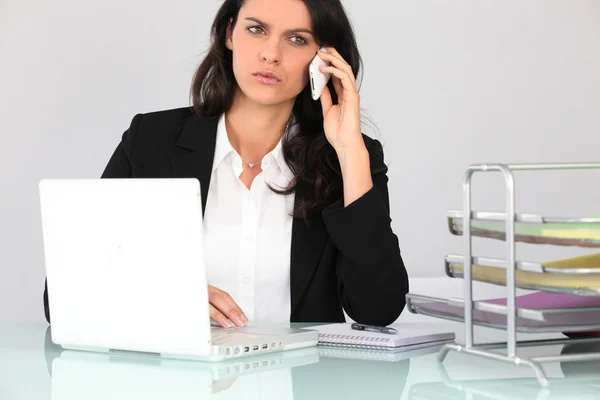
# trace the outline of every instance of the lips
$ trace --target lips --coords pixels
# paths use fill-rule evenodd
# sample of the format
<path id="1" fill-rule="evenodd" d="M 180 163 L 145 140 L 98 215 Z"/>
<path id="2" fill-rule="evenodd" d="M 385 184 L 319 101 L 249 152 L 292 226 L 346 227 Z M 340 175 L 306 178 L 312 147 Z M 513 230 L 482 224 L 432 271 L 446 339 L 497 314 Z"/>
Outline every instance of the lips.
<path id="1" fill-rule="evenodd" d="M 267 85 L 273 85 L 278 84 L 281 80 L 278 75 L 274 72 L 269 70 L 261 70 L 259 71 L 258 71 L 253 74 L 254 78 L 258 80 L 260 82 Z"/>
<path id="2" fill-rule="evenodd" d="M 276 80 L 279 81 L 281 80 L 278 75 L 274 72 L 269 70 L 261 70 L 256 72 L 252 75 L 259 77 L 263 77 Z"/>

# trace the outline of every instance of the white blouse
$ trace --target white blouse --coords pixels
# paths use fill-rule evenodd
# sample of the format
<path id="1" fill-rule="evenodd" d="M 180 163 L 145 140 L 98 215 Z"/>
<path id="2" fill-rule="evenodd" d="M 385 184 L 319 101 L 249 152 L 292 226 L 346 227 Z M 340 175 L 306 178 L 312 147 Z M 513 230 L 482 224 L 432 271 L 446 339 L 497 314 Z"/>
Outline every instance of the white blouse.
<path id="1" fill-rule="evenodd" d="M 241 158 L 231 145 L 228 138 L 223 114 L 218 122 L 215 152 L 204 218 L 204 249 L 208 283 L 229 293 L 249 319 L 250 323 L 279 322 L 289 322 L 291 310 L 290 299 L 290 264 L 294 195 L 283 196 L 272 192 L 267 183 L 276 188 L 286 188 L 293 177 L 284 160 L 280 141 L 274 149 L 264 157 L 261 164 L 262 172 L 255 177 L 249 190 L 239 178 L 243 170 Z"/>

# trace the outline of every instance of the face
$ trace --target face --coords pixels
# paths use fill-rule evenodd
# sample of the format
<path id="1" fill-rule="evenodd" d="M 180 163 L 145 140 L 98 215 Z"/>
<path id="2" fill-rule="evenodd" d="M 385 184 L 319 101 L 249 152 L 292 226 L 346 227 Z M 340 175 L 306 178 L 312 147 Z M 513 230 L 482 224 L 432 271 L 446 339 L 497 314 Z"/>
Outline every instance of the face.
<path id="1" fill-rule="evenodd" d="M 302 0 L 246 0 L 239 13 L 235 27 L 229 28 L 226 43 L 227 48 L 232 51 L 233 70 L 238 86 L 238 95 L 242 95 L 253 101 L 265 105 L 275 105 L 295 101 L 295 97 L 306 87 L 309 78 L 308 67 L 320 47 L 311 33 L 312 29 L 311 18 L 307 8 Z"/>

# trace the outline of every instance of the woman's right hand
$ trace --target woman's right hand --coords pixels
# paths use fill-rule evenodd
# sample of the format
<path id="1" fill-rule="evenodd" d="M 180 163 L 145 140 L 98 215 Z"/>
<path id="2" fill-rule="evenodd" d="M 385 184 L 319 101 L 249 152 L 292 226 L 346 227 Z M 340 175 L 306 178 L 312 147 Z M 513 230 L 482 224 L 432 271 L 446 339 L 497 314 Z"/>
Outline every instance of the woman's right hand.
<path id="1" fill-rule="evenodd" d="M 221 326 L 225 328 L 231 327 L 230 320 L 237 326 L 245 326 L 249 319 L 246 316 L 228 293 L 208 284 L 209 309 L 210 318 Z"/>

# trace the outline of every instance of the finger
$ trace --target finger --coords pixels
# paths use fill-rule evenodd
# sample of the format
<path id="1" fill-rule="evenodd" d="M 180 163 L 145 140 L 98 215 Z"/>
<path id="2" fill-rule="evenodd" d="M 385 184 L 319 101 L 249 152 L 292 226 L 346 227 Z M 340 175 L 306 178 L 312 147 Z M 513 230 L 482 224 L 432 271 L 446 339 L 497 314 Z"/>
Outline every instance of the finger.
<path id="1" fill-rule="evenodd" d="M 227 318 L 213 306 L 209 304 L 209 310 L 210 318 L 214 321 L 218 323 L 221 327 L 225 328 L 229 328 L 232 326 L 231 325 Z"/>
<path id="2" fill-rule="evenodd" d="M 324 47 L 327 52 L 328 53 L 333 55 L 343 60 L 343 58 L 338 51 L 337 51 L 335 47 L 328 46 L 324 46 Z"/>
<path id="3" fill-rule="evenodd" d="M 354 97 L 354 98 L 358 99 L 358 94 L 356 89 L 356 85 L 354 83 L 350 78 L 348 74 L 332 66 L 326 67 L 328 66 L 323 66 L 319 68 L 323 72 L 328 72 L 340 79 L 344 92 L 349 96 L 348 98 Z M 347 99 L 345 94 L 343 99 Z M 338 98 L 340 95 L 338 92 Z"/>
<path id="4" fill-rule="evenodd" d="M 343 100 L 343 85 L 340 79 L 333 75 L 331 80 L 338 98 L 338 104 L 342 102 Z"/>
<path id="5" fill-rule="evenodd" d="M 334 66 L 344 71 L 350 75 L 355 82 L 354 72 L 353 74 L 352 68 L 341 56 L 334 48 L 326 48 L 327 52 L 318 51 L 319 56 L 324 60 L 328 61 Z"/>
<path id="6" fill-rule="evenodd" d="M 335 48 L 330 47 L 326 47 L 324 51 L 319 50 L 318 54 L 324 59 L 333 63 L 339 64 L 348 67 L 351 71 L 351 67 L 339 53 Z"/>
<path id="7" fill-rule="evenodd" d="M 326 85 L 320 97 L 320 99 L 323 111 L 323 114 L 326 115 L 333 104 L 332 103 L 332 99 L 331 94 L 328 87 Z"/>
<path id="8" fill-rule="evenodd" d="M 230 320 L 238 326 L 243 326 L 247 323 L 247 318 L 240 308 L 231 297 L 228 293 L 218 290 L 220 291 L 214 291 L 210 294 L 209 299 L 209 303 Z"/>

